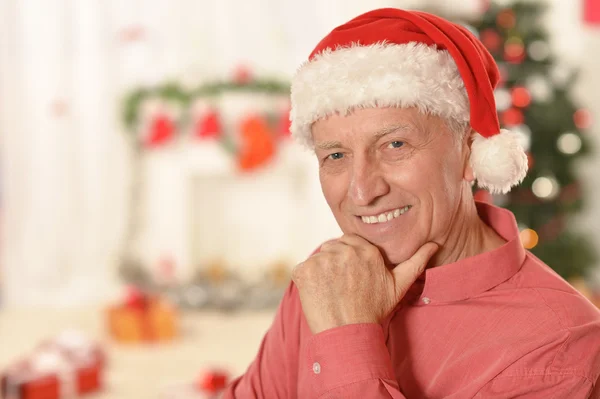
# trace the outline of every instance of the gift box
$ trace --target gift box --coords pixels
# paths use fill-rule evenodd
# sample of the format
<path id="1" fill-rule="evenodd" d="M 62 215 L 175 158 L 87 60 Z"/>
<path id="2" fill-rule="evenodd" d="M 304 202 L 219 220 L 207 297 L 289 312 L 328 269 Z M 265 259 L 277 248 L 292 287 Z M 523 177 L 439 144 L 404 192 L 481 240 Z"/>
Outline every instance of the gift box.
<path id="1" fill-rule="evenodd" d="M 161 399 L 217 399 L 222 397 L 223 392 L 229 381 L 229 375 L 226 371 L 219 369 L 202 371 L 195 382 L 175 385 L 165 389 Z"/>
<path id="2" fill-rule="evenodd" d="M 122 303 L 109 307 L 107 314 L 107 322 L 109 333 L 115 340 L 125 343 L 156 342 L 172 340 L 178 334 L 178 313 L 175 307 L 161 297 L 148 295 L 133 289 Z"/>
<path id="3" fill-rule="evenodd" d="M 54 399 L 75 398 L 99 391 L 103 388 L 103 372 L 106 362 L 104 353 L 99 345 L 88 340 L 82 334 L 70 332 L 44 342 L 35 349 L 32 354 L 14 364 L 2 373 L 0 380 L 0 389 L 1 397 L 5 399 Z"/>

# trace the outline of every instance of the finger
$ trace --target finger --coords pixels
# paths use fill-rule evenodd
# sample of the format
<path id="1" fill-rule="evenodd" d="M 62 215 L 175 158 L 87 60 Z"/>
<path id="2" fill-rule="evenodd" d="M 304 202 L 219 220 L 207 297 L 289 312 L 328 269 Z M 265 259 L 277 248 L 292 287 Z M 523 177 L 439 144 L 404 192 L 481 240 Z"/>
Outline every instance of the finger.
<path id="1" fill-rule="evenodd" d="M 342 246 L 346 245 L 339 239 L 333 239 L 325 242 L 321 245 L 319 253 L 320 252 L 335 252 L 339 250 L 341 245 Z"/>
<path id="2" fill-rule="evenodd" d="M 438 251 L 439 247 L 436 243 L 430 242 L 422 246 L 412 257 L 396 266 L 392 271 L 394 278 L 397 292 L 405 292 L 416 280 L 423 272 L 429 260 Z"/>
<path id="3" fill-rule="evenodd" d="M 341 237 L 340 236 L 339 242 L 340 241 L 347 244 L 348 245 L 360 247 L 372 246 L 374 245 L 364 238 L 358 235 L 354 234 L 346 234 Z"/>

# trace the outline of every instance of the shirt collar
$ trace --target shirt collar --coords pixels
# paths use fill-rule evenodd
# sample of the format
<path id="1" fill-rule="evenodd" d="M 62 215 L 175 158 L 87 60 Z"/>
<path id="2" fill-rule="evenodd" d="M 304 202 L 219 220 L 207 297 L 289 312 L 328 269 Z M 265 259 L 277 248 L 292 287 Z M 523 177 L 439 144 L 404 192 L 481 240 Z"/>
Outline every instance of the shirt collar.
<path id="1" fill-rule="evenodd" d="M 497 232 L 507 243 L 496 249 L 452 263 L 425 270 L 424 279 L 415 283 L 415 287 L 420 292 L 418 304 L 423 304 L 439 302 L 450 302 L 464 300 L 478 295 L 491 289 L 509 279 L 518 272 L 525 259 L 526 252 L 519 238 L 519 232 L 514 215 L 508 210 L 484 203 L 477 202 L 477 208 L 478 214 L 483 221 Z"/>

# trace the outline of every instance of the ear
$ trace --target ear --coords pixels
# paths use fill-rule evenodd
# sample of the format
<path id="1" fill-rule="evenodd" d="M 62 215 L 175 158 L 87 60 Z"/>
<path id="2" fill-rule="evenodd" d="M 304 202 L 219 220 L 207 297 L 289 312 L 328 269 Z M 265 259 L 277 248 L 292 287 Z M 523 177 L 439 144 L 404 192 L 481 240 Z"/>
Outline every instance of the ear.
<path id="1" fill-rule="evenodd" d="M 462 148 L 464 156 L 463 162 L 463 177 L 466 182 L 473 183 L 475 180 L 475 175 L 470 161 L 471 155 L 471 146 L 473 141 L 472 137 L 474 132 L 470 128 L 468 132 L 463 139 Z"/>

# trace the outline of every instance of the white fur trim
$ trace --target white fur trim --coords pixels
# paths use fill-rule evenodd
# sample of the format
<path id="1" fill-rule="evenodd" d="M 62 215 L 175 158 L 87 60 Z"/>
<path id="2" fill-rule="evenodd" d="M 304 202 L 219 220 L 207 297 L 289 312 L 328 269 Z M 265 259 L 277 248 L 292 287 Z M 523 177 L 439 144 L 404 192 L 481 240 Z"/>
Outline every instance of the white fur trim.
<path id="1" fill-rule="evenodd" d="M 380 43 L 367 46 L 354 45 L 347 47 L 324 51 L 300 67 L 292 81 L 291 92 L 291 130 L 294 137 L 302 144 L 312 148 L 311 126 L 316 121 L 335 113 L 345 115 L 355 108 L 382 107 L 416 107 L 423 112 L 467 122 L 470 118 L 469 103 L 467 93 L 455 62 L 446 50 L 439 51 L 433 46 L 413 42 L 405 44 L 392 44 Z"/>
<path id="2" fill-rule="evenodd" d="M 528 166 L 528 161 L 525 152 L 520 144 L 517 134 L 506 129 L 502 129 L 499 134 L 486 138 L 476 133 L 473 138 L 471 149 L 470 163 L 472 167 L 479 186 L 486 189 L 492 193 L 506 193 L 510 191 L 511 187 L 519 184 L 524 178 L 527 172 Z"/>

